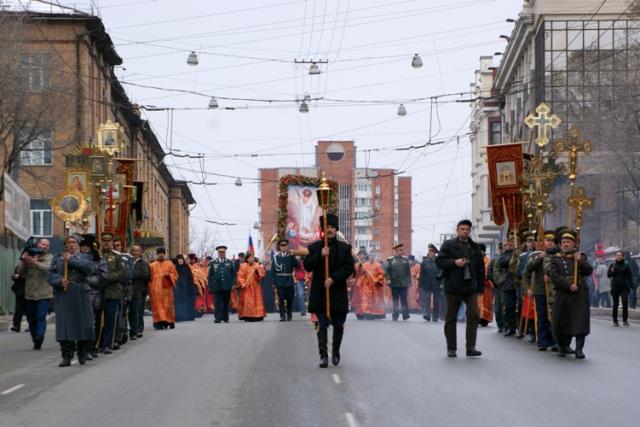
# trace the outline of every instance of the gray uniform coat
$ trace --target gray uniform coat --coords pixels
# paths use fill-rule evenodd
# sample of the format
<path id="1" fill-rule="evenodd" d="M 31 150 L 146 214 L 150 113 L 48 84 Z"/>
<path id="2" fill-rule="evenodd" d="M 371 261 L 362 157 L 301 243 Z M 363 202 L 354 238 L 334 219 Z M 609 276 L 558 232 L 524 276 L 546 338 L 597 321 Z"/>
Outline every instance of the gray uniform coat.
<path id="1" fill-rule="evenodd" d="M 48 277 L 48 281 L 54 289 L 56 324 L 56 341 L 90 341 L 94 339 L 94 320 L 91 302 L 91 289 L 86 280 L 87 276 L 93 271 L 94 265 L 89 254 L 77 252 L 68 260 L 68 287 L 66 291 L 62 288 L 62 281 L 64 274 L 64 260 L 62 255 L 57 255 L 52 262 Z"/>

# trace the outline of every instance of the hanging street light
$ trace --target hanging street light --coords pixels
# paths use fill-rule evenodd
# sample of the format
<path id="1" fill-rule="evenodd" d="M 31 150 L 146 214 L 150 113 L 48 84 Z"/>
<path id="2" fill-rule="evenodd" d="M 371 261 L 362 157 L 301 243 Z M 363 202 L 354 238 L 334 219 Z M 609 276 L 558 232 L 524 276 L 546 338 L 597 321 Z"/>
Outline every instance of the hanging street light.
<path id="1" fill-rule="evenodd" d="M 300 113 L 307 113 L 309 112 L 309 108 L 307 103 L 306 100 L 303 100 L 300 105 L 299 110 Z"/>
<path id="2" fill-rule="evenodd" d="M 402 104 L 400 104 L 397 111 L 397 115 L 403 117 L 401 116 L 406 116 L 407 112 L 406 107 Z"/>
<path id="3" fill-rule="evenodd" d="M 309 71 L 309 75 L 317 75 L 321 74 L 321 72 L 317 64 L 315 62 L 311 64 Z"/>
<path id="4" fill-rule="evenodd" d="M 255 221 L 253 225 L 253 229 L 258 230 L 260 229 L 260 225 L 258 221 Z"/>
<path id="5" fill-rule="evenodd" d="M 417 69 L 422 67 L 423 66 L 423 62 L 420 56 L 416 53 L 413 57 L 411 63 L 411 65 L 412 67 Z"/>
<path id="6" fill-rule="evenodd" d="M 197 66 L 198 64 L 198 59 L 197 55 L 193 50 L 188 56 L 187 60 L 187 64 L 191 66 Z"/>
<path id="7" fill-rule="evenodd" d="M 238 177 L 235 182 L 235 186 L 240 187 L 242 186 L 242 181 L 240 177 Z"/>
<path id="8" fill-rule="evenodd" d="M 217 109 L 219 106 L 218 102 L 216 98 L 212 96 L 210 100 L 209 101 L 208 108 L 211 109 Z"/>

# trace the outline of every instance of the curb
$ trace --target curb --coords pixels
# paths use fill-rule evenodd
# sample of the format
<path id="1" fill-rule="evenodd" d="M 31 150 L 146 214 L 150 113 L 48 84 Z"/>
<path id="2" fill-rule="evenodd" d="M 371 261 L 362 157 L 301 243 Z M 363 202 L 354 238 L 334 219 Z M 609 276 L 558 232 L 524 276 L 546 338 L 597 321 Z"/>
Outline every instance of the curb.
<path id="1" fill-rule="evenodd" d="M 612 312 L 612 308 L 592 307 L 591 306 L 590 311 L 592 316 L 596 316 L 611 317 Z M 640 309 L 629 309 L 629 319 L 640 320 Z M 622 317 L 622 307 L 619 308 L 619 314 L 618 316 L 620 320 Z"/>

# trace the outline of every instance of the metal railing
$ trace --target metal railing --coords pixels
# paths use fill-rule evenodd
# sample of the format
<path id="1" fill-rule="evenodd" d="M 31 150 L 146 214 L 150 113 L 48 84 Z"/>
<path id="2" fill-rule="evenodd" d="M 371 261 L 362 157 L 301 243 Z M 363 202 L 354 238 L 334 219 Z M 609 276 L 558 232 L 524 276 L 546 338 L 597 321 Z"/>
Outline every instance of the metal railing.
<path id="1" fill-rule="evenodd" d="M 20 251 L 7 248 L 1 245 L 0 246 L 0 309 L 6 313 L 14 311 L 15 297 L 11 289 L 13 282 L 11 278 L 20 255 Z"/>

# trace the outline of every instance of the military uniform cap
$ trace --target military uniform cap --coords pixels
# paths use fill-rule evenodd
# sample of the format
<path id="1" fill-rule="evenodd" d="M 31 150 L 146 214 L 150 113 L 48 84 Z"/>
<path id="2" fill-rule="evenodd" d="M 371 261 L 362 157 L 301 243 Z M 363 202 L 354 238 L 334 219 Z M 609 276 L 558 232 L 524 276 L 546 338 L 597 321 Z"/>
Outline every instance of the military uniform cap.
<path id="1" fill-rule="evenodd" d="M 112 233 L 108 232 L 105 232 L 101 233 L 101 240 L 104 241 L 112 241 L 114 237 Z"/>
<path id="2" fill-rule="evenodd" d="M 396 249 L 401 248 L 399 247 L 404 247 L 404 244 L 402 243 L 397 242 L 397 243 L 391 248 L 395 250 Z"/>
<path id="3" fill-rule="evenodd" d="M 215 248 L 217 252 L 218 251 L 224 251 L 222 250 L 226 251 L 228 249 L 227 246 L 223 245 L 220 245 Z"/>
<path id="4" fill-rule="evenodd" d="M 284 244 L 289 244 L 289 241 L 286 239 L 279 239 L 277 243 L 278 246 Z"/>
<path id="5" fill-rule="evenodd" d="M 547 239 L 555 240 L 556 238 L 556 234 L 555 230 L 545 230 L 544 233 L 544 238 Z"/>
<path id="6" fill-rule="evenodd" d="M 568 229 L 565 229 L 560 236 L 560 237 L 561 240 L 565 239 L 569 239 L 575 241 L 577 240 L 577 235 L 576 231 Z"/>

